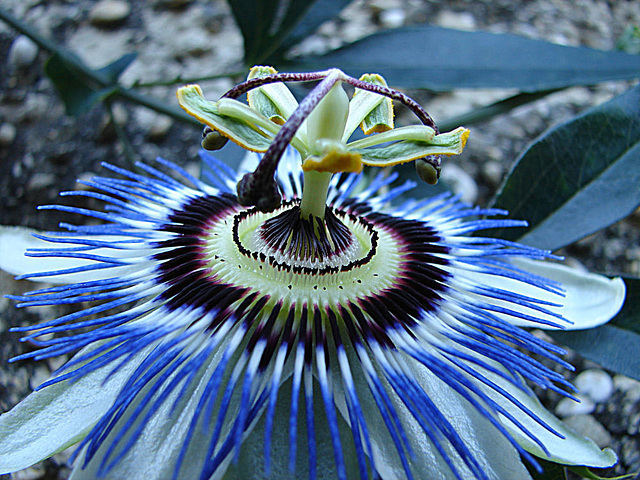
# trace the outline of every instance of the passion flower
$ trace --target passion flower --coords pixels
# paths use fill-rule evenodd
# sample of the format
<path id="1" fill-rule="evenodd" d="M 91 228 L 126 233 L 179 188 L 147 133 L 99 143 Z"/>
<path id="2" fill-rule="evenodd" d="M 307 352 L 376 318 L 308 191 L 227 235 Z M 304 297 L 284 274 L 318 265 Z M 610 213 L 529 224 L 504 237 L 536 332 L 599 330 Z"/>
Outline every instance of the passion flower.
<path id="1" fill-rule="evenodd" d="M 243 171 L 238 174 L 205 152 L 201 154 L 210 174 L 207 182 L 160 158 L 157 167 L 139 163 L 144 175 L 106 164 L 118 177 L 98 177 L 84 183 L 93 189 L 64 193 L 91 197 L 106 203 L 103 211 L 60 205 L 45 207 L 85 215 L 103 222 L 97 225 L 60 225 L 67 231 L 22 238 L 20 247 L 42 244 L 27 255 L 42 262 L 41 271 L 18 277 L 61 284 L 12 297 L 24 306 L 91 303 L 75 312 L 34 326 L 14 328 L 38 348 L 12 360 L 41 359 L 78 352 L 52 378 L 0 419 L 0 474 L 22 469 L 78 442 L 71 479 L 260 479 L 264 478 L 497 479 L 531 478 L 521 459 L 538 469 L 536 457 L 568 465 L 611 467 L 616 455 L 573 433 L 540 405 L 527 384 L 534 384 L 571 396 L 572 388 L 561 375 L 532 357 L 532 353 L 571 369 L 559 356 L 564 352 L 519 327 L 585 328 L 607 322 L 619 309 L 625 294 L 623 282 L 576 272 L 554 262 L 552 253 L 483 235 L 482 230 L 525 224 L 500 217 L 507 212 L 469 207 L 450 195 L 414 200 L 401 199 L 414 184 L 395 185 L 397 175 L 380 173 L 369 183 L 360 172 L 363 165 L 385 166 L 419 159 L 437 177 L 440 156 L 460 153 L 469 133 L 464 129 L 441 134 L 420 106 L 373 75 L 356 81 L 337 70 L 312 74 L 280 74 L 263 66 L 218 102 L 207 102 L 198 86 L 184 87 L 178 94 L 183 107 L 206 123 L 205 145 L 219 146 L 223 137 L 263 154 L 249 153 Z M 390 97 L 410 106 L 424 125 L 394 129 Z M 300 106 L 281 81 L 320 81 Z M 33 265 L 13 257 L 3 259 L 3 268 L 22 273 Z M 0 240 L 15 250 L 15 230 L 5 230 Z M 348 142 L 358 124 L 371 136 Z M 349 100 L 340 82 L 354 85 L 357 93 Z M 248 91 L 249 106 L 232 99 Z"/>

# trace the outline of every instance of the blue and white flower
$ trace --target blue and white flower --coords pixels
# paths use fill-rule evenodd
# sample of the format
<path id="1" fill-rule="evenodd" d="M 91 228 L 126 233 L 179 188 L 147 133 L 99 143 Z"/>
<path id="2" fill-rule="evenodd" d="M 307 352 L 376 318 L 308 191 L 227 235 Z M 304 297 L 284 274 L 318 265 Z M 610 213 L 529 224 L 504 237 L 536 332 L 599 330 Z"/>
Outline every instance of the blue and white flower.
<path id="1" fill-rule="evenodd" d="M 226 114 L 202 103 L 216 117 L 207 121 L 212 130 L 239 143 L 252 138 L 266 154 L 249 154 L 245 172 L 236 173 L 207 153 L 200 154 L 208 169 L 207 181 L 194 177 L 176 165 L 160 158 L 156 166 L 138 164 L 144 175 L 105 164 L 116 175 L 83 182 L 92 189 L 62 194 L 86 196 L 106 203 L 102 212 L 61 205 L 47 207 L 100 220 L 89 225 L 61 224 L 65 231 L 29 236 L 23 230 L 5 229 L 0 236 L 0 267 L 24 278 L 58 284 L 14 297 L 21 307 L 89 303 L 75 312 L 34 326 L 13 329 L 38 348 L 13 360 L 42 359 L 75 353 L 74 357 L 24 401 L 0 417 L 0 474 L 18 471 L 77 443 L 72 479 L 255 479 L 270 478 L 407 479 L 531 479 L 523 461 L 536 467 L 536 457 L 568 465 L 607 467 L 617 462 L 614 454 L 575 434 L 541 406 L 527 385 L 534 384 L 572 396 L 572 388 L 561 375 L 530 356 L 534 354 L 571 369 L 560 357 L 564 352 L 521 328 L 587 328 L 604 323 L 617 313 L 625 296 L 623 281 L 574 271 L 555 262 L 549 252 L 481 235 L 484 229 L 524 225 L 501 217 L 505 211 L 469 207 L 448 194 L 421 200 L 401 200 L 413 184 L 395 185 L 397 174 L 379 174 L 369 183 L 358 172 L 361 163 L 375 164 L 370 147 L 385 143 L 376 153 L 380 165 L 426 157 L 421 166 L 436 176 L 440 161 L 431 155 L 451 154 L 463 146 L 467 133 L 438 134 L 437 129 L 389 130 L 356 143 L 344 138 L 351 113 L 358 112 L 356 126 L 379 114 L 389 125 L 388 105 L 360 91 L 354 98 L 371 101 L 363 111 L 353 104 L 337 127 L 332 123 L 340 103 L 332 83 L 310 110 L 331 119 L 299 116 L 297 101 L 281 93 L 284 83 L 261 85 L 252 101 L 257 111 Z M 267 178 L 256 176 L 265 159 L 276 163 Z M 293 134 L 284 129 L 297 114 L 299 122 Z M 25 261 L 14 251 L 31 247 Z M 381 149 L 395 147 L 395 157 Z"/>

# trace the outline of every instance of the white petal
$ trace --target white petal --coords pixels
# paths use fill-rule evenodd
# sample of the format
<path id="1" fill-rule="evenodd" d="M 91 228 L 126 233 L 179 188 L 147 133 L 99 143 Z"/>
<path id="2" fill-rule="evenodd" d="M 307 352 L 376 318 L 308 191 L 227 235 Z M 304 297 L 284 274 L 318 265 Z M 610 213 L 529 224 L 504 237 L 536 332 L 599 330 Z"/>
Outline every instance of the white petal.
<path id="1" fill-rule="evenodd" d="M 280 386 L 276 407 L 272 440 L 270 477 L 266 476 L 264 465 L 264 445 L 265 423 L 264 413 L 251 432 L 243 441 L 238 462 L 229 464 L 229 468 L 223 478 L 229 480 L 261 480 L 268 478 L 283 480 L 309 479 L 308 466 L 308 449 L 304 401 L 301 397 L 298 413 L 298 426 L 296 448 L 296 466 L 293 476 L 289 470 L 289 432 L 288 427 L 292 381 L 289 379 Z M 325 415 L 321 393 L 316 380 L 314 380 L 314 406 L 317 471 L 317 480 L 336 480 L 337 474 L 331 436 Z M 350 430 L 345 421 L 339 415 L 338 422 L 340 437 L 346 467 L 347 479 L 360 479 L 357 463 L 357 458 Z"/>
<path id="2" fill-rule="evenodd" d="M 75 382 L 64 381 L 34 392 L 8 412 L 0 415 L 0 475 L 26 468 L 80 441 L 88 432 L 109 407 L 119 393 L 122 385 L 141 361 L 141 356 L 130 359 L 118 372 L 105 381 L 111 368 L 98 369 L 85 375 Z M 85 349 L 79 355 L 89 350 Z"/>
<path id="3" fill-rule="evenodd" d="M 531 453 L 539 457 L 563 464 L 585 466 L 596 468 L 607 468 L 618 462 L 615 453 L 610 449 L 601 450 L 593 441 L 575 433 L 568 427 L 542 406 L 538 399 L 533 395 L 529 395 L 509 382 L 490 372 L 484 371 L 485 376 L 505 389 L 548 425 L 566 438 L 561 438 L 546 429 L 525 414 L 517 407 L 487 387 L 482 388 L 487 394 L 497 401 L 518 420 L 537 438 L 542 442 L 549 452 L 548 456 L 543 450 L 518 428 L 505 418 L 500 417 L 504 424 L 521 446 Z M 493 363 L 498 368 L 504 369 Z"/>
<path id="4" fill-rule="evenodd" d="M 219 360 L 220 355 L 220 349 L 206 360 L 173 412 L 172 408 L 175 400 L 182 389 L 182 383 L 167 396 L 165 400 L 154 412 L 137 441 L 113 467 L 104 478 L 111 479 L 144 480 L 164 480 L 172 478 L 175 466 L 190 426 L 191 421 L 207 383 Z M 158 377 L 155 377 L 142 391 L 118 421 L 112 431 L 85 467 L 83 455 L 77 462 L 69 480 L 94 480 L 108 449 L 121 427 L 130 419 L 133 412 Z M 204 459 L 207 452 L 209 436 L 203 436 L 202 429 L 196 429 L 195 435 L 190 441 L 185 460 L 180 471 L 179 478 L 193 479 L 199 478 Z M 128 431 L 120 445 L 124 445 L 130 437 L 132 431 Z M 176 372 L 172 372 L 168 381 L 175 377 Z M 141 415 L 146 415 L 146 409 Z"/>
<path id="5" fill-rule="evenodd" d="M 95 265 L 97 261 L 75 258 L 49 257 L 34 257 L 24 255 L 30 249 L 50 249 L 60 247 L 64 245 L 42 240 L 33 236 L 35 234 L 43 234 L 43 232 L 21 227 L 0 226 L 0 268 L 10 274 L 15 275 L 21 275 L 69 269 L 91 265 Z M 118 277 L 126 274 L 139 268 L 134 265 L 92 270 L 70 274 L 34 277 L 29 280 L 56 284 L 66 284 Z M 90 251 L 91 254 L 112 257 L 122 257 L 131 256 L 131 250 L 121 249 L 96 248 Z M 119 238 L 112 236 L 108 237 L 90 236 L 90 240 L 105 240 L 109 241 L 126 240 L 131 240 L 130 236 Z M 142 255 L 143 253 L 139 251 L 135 255 Z M 65 246 L 76 246 L 71 243 Z"/>
<path id="6" fill-rule="evenodd" d="M 514 258 L 509 261 L 513 266 L 534 274 L 560 283 L 565 291 L 564 297 L 546 291 L 540 288 L 502 277 L 480 274 L 474 279 L 481 285 L 498 288 L 562 305 L 561 307 L 544 307 L 553 312 L 561 314 L 569 323 L 535 311 L 525 307 L 490 299 L 486 300 L 491 303 L 511 308 L 520 312 L 563 325 L 568 330 L 588 329 L 604 324 L 613 318 L 621 308 L 625 300 L 626 288 L 623 280 L 618 277 L 611 279 L 605 276 L 581 271 L 558 263 L 521 258 Z M 529 327 L 556 329 L 551 327 L 505 315 L 501 315 L 503 319 L 515 325 Z"/>
<path id="7" fill-rule="evenodd" d="M 516 450 L 495 427 L 473 407 L 423 366 L 412 360 L 407 361 L 415 379 L 451 424 L 475 457 L 481 467 L 492 480 L 517 479 L 527 480 L 531 478 L 521 461 Z M 451 480 L 455 477 L 432 443 L 402 401 L 387 383 L 383 381 L 392 403 L 403 425 L 414 454 L 413 458 L 408 458 L 415 479 L 444 480 Z M 369 430 L 376 465 L 383 480 L 402 480 L 406 478 L 401 462 L 391 437 L 362 375 L 354 368 L 354 378 L 356 387 Z M 463 478 L 473 478 L 472 474 L 450 445 L 445 445 L 445 450 Z M 338 404 L 340 411 L 346 419 L 346 406 Z M 350 365 L 357 365 L 355 357 L 350 357 Z"/>

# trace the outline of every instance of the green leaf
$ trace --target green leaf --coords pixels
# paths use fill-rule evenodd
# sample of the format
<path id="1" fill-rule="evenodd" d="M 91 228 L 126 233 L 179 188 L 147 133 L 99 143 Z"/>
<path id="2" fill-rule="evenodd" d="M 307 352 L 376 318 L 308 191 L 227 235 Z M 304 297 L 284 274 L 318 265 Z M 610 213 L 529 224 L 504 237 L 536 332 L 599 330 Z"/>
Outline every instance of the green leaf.
<path id="1" fill-rule="evenodd" d="M 244 60 L 247 65 L 254 65 L 262 62 L 275 52 L 282 43 L 287 35 L 300 21 L 309 9 L 312 3 L 306 0 L 266 0 L 258 2 L 251 0 L 229 0 L 233 15 L 241 31 L 244 41 Z"/>
<path id="2" fill-rule="evenodd" d="M 114 86 L 106 86 L 98 82 L 85 72 L 66 62 L 59 55 L 55 54 L 45 63 L 45 71 L 57 89 L 60 96 L 65 106 L 67 115 L 77 116 L 87 112 L 92 107 L 97 103 L 107 97 L 115 91 Z"/>
<path id="3" fill-rule="evenodd" d="M 285 52 L 294 45 L 300 42 L 315 32 L 322 23 L 335 17 L 348 5 L 353 2 L 351 0 L 318 0 L 306 3 L 312 3 L 306 13 L 292 31 L 286 37 L 274 53 L 273 58 L 280 60 Z"/>
<path id="4" fill-rule="evenodd" d="M 573 349 L 586 358 L 596 362 L 606 368 L 633 378 L 640 380 L 640 278 L 624 278 L 627 289 L 626 299 L 623 307 L 613 320 L 607 324 L 594 329 L 567 332 L 546 330 L 546 332 L 559 342 Z"/>
<path id="5" fill-rule="evenodd" d="M 589 468 L 585 467 L 566 467 L 570 470 L 584 479 L 589 480 L 621 480 L 630 479 L 636 476 L 636 474 L 630 474 L 614 477 L 601 477 L 592 472 Z"/>
<path id="6" fill-rule="evenodd" d="M 124 55 L 110 64 L 104 67 L 99 70 L 100 75 L 104 75 L 107 81 L 112 84 L 116 83 L 121 75 L 128 67 L 137 57 L 137 53 L 129 53 Z"/>
<path id="7" fill-rule="evenodd" d="M 543 469 L 542 473 L 537 472 L 535 468 L 525 461 L 523 462 L 531 475 L 533 480 L 566 480 L 566 475 L 565 466 L 542 459 L 536 459 Z"/>
<path id="8" fill-rule="evenodd" d="M 595 232 L 625 217 L 636 209 L 640 202 L 640 85 L 617 97 L 549 131 L 531 145 L 517 161 L 494 201 L 494 206 L 508 210 L 511 217 L 529 221 L 529 228 L 512 228 L 496 231 L 495 236 L 519 241 L 533 246 L 554 250 Z"/>
<path id="9" fill-rule="evenodd" d="M 126 55 L 97 71 L 92 71 L 87 68 L 78 68 L 83 63 L 79 60 L 76 66 L 63 57 L 57 54 L 52 55 L 45 64 L 45 71 L 55 86 L 65 106 L 67 114 L 77 116 L 85 113 L 97 103 L 112 95 L 117 89 L 117 82 L 119 77 L 135 58 L 137 54 L 132 53 Z"/>
<path id="10" fill-rule="evenodd" d="M 496 34 L 484 32 L 466 32 L 425 25 L 419 25 L 377 33 L 325 55 L 295 59 L 288 68 L 303 70 L 337 67 L 356 77 L 363 72 L 373 72 L 382 74 L 390 85 L 408 88 L 425 88 L 442 91 L 458 88 L 516 88 L 522 91 L 531 92 L 575 85 L 592 84 L 613 79 L 634 79 L 640 77 L 640 57 L 618 52 L 607 52 L 581 47 L 568 47 L 508 34 Z"/>

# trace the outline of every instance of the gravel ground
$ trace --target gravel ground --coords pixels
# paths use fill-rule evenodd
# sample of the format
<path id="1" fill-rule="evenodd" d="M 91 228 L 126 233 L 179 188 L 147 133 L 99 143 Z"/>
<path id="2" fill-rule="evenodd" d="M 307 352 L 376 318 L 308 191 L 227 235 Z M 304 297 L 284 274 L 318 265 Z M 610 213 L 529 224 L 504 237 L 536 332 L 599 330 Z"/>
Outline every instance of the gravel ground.
<path id="1" fill-rule="evenodd" d="M 200 131 L 139 107 L 116 103 L 112 116 L 100 105 L 78 119 L 65 116 L 63 107 L 43 72 L 44 52 L 0 22 L 0 192 L 0 224 L 53 230 L 59 221 L 72 221 L 62 215 L 36 214 L 36 206 L 55 202 L 59 191 L 73 188 L 75 180 L 100 172 L 100 162 L 107 161 L 125 167 L 138 158 L 151 160 L 160 154 L 197 173 L 199 166 L 196 155 Z M 135 2 L 78 0 L 3 0 L 2 6 L 76 52 L 92 67 L 100 67 L 135 49 L 140 55 L 123 76 L 124 83 L 209 75 L 237 69 L 242 55 L 242 41 L 225 2 L 218 0 L 151 0 Z M 329 22 L 298 48 L 298 53 L 321 52 L 381 29 L 426 22 L 454 28 L 514 33 L 564 44 L 610 49 L 628 24 L 640 24 L 640 3 L 636 1 L 558 0 L 473 0 L 465 1 L 371 0 L 352 3 L 336 21 Z M 450 185 L 481 205 L 485 205 L 518 153 L 543 130 L 625 90 L 629 84 L 618 82 L 591 87 L 572 88 L 474 128 L 469 146 L 461 157 L 445 167 L 444 176 Z M 640 472 L 640 382 L 607 372 L 569 352 L 569 359 L 578 369 L 567 376 L 580 386 L 586 398 L 578 407 L 542 391 L 543 401 L 576 429 L 591 436 L 602 446 L 611 446 L 621 459 L 618 466 L 602 474 L 609 475 Z M 0 411 L 7 411 L 63 361 L 7 363 L 3 361 L 30 349 L 7 330 L 12 326 L 31 324 L 62 314 L 63 308 L 15 309 L 10 301 L 0 297 Z M 607 273 L 640 275 L 639 213 L 566 249 L 564 254 L 594 270 Z M 437 121 L 513 94 L 507 91 L 473 91 L 438 95 L 417 95 Z M 69 474 L 66 453 L 12 476 L 17 479 L 65 479 Z M 16 294 L 33 288 L 0 272 L 0 292 Z M 232 80 L 222 79 L 202 84 L 211 99 L 231 87 Z M 174 103 L 174 87 L 153 87 L 148 92 Z M 126 132 L 126 143 L 118 132 Z"/>

